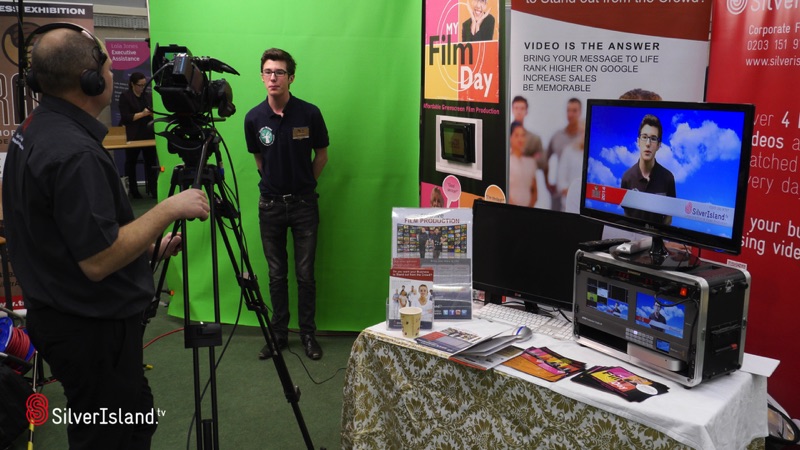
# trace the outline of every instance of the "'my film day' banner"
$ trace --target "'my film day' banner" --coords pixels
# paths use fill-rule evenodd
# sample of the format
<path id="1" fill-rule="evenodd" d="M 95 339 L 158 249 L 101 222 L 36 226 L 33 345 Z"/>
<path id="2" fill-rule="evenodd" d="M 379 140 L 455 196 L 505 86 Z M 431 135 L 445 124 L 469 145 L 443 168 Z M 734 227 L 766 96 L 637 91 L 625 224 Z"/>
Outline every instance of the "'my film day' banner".
<path id="1" fill-rule="evenodd" d="M 797 319 L 800 315 L 800 303 L 797 298 L 797 281 L 800 276 L 800 126 L 800 91 L 795 87 L 800 75 L 800 10 L 795 2 L 782 2 L 761 0 L 715 1 L 707 100 L 715 102 L 752 103 L 756 106 L 746 213 L 742 242 L 742 253 L 738 256 L 713 258 L 721 261 L 744 264 L 752 277 L 749 307 L 746 352 L 781 360 L 780 364 L 768 383 L 770 394 L 796 418 L 800 414 L 800 390 L 796 377 L 800 369 L 800 336 Z"/>
<path id="2" fill-rule="evenodd" d="M 501 51 L 504 34 L 503 4 L 498 0 L 479 1 L 471 0 L 425 0 L 424 5 L 423 42 L 420 169 L 421 191 L 420 205 L 446 207 L 470 206 L 474 198 L 484 196 L 489 185 L 505 185 L 505 161 L 501 145 L 505 140 L 504 97 L 504 67 Z"/>
<path id="3" fill-rule="evenodd" d="M 511 0 L 509 56 L 509 90 L 510 121 L 521 124 L 525 133 L 524 150 L 515 149 L 514 128 L 509 151 L 509 199 L 511 203 L 548 209 L 577 212 L 583 152 L 583 124 L 586 100 L 592 98 L 640 98 L 679 101 L 701 101 L 703 97 L 709 47 L 710 2 L 617 1 L 577 2 L 545 2 L 538 0 Z M 634 164 L 639 155 L 631 151 L 629 165 Z M 526 194 L 535 184 L 536 197 Z M 631 130 L 632 137 L 638 130 Z"/>

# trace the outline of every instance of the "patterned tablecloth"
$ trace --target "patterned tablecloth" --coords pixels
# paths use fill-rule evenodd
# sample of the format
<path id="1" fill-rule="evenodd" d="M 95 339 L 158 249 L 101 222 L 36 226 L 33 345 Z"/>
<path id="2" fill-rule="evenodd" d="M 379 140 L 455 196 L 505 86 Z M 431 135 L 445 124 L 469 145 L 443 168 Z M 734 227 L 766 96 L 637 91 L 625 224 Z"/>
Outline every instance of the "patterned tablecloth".
<path id="1" fill-rule="evenodd" d="M 533 449 L 684 449 L 689 447 L 652 428 L 578 401 L 516 377 L 496 371 L 480 371 L 449 361 L 440 353 L 370 330 L 364 330 L 354 343 L 346 374 L 342 420 L 342 444 L 344 449 Z M 749 443 L 748 449 L 764 449 L 764 438 Z"/>

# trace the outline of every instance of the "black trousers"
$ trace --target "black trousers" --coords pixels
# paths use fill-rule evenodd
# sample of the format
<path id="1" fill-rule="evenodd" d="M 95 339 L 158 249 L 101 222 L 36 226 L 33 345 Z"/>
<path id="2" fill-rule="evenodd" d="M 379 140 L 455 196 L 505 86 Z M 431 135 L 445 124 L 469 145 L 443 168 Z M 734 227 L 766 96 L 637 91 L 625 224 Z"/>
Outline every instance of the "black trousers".
<path id="1" fill-rule="evenodd" d="M 289 303 L 288 276 L 289 269 L 287 243 L 288 230 L 291 229 L 294 245 L 295 274 L 298 286 L 298 323 L 301 334 L 312 335 L 316 332 L 315 318 L 316 304 L 315 262 L 318 233 L 319 219 L 318 200 L 314 197 L 298 201 L 284 202 L 277 200 L 259 200 L 259 219 L 263 248 L 269 268 L 269 288 L 272 307 L 272 323 L 276 335 L 286 337 L 290 320 Z"/>
<path id="2" fill-rule="evenodd" d="M 131 450 L 148 449 L 159 419 L 153 410 L 153 396 L 144 374 L 142 348 L 143 327 L 140 316 L 123 319 L 91 319 L 64 314 L 52 309 L 32 309 L 28 311 L 27 328 L 33 344 L 50 367 L 52 373 L 62 385 L 67 399 L 67 411 L 51 409 L 48 421 L 62 425 L 66 424 L 70 449 L 122 449 Z M 77 414 L 92 414 L 92 420 L 75 420 Z"/>
<path id="3" fill-rule="evenodd" d="M 138 184 L 136 167 L 140 153 L 143 155 L 145 184 L 147 193 L 155 196 L 157 189 L 157 181 L 158 173 L 156 168 L 159 164 L 156 147 L 142 147 L 140 148 L 131 148 L 125 149 L 125 164 L 124 166 L 125 174 L 128 178 L 130 190 L 134 196 L 138 195 Z"/>

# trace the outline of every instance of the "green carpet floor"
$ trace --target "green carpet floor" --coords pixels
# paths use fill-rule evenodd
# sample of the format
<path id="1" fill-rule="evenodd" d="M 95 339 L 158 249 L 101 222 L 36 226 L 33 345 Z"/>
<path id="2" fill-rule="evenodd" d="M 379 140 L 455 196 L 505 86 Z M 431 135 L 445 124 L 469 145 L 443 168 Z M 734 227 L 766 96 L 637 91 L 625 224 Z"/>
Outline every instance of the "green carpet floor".
<path id="1" fill-rule="evenodd" d="M 265 340 L 259 327 L 237 327 L 216 371 L 220 449 L 301 449 L 306 448 L 296 415 L 284 392 L 275 363 L 271 360 L 258 360 L 257 355 Z M 189 434 L 195 407 L 193 371 L 193 350 L 184 348 L 183 331 L 174 332 L 183 327 L 183 320 L 168 315 L 162 307 L 145 332 L 145 344 L 159 337 L 144 350 L 145 362 L 153 367 L 147 374 L 155 399 L 155 406 L 163 412 L 151 448 L 169 450 L 187 448 L 196 449 L 196 429 Z M 290 333 L 290 348 L 282 353 L 293 386 L 299 387 L 301 393 L 298 405 L 314 448 L 341 449 L 340 426 L 344 372 L 355 334 L 317 335 L 325 354 L 320 361 L 312 361 L 303 354 L 298 334 Z M 66 426 L 49 421 L 34 431 L 34 449 L 67 449 Z M 45 386 L 41 392 L 48 398 L 50 409 L 66 407 L 61 386 L 56 382 Z M 201 384 L 205 385 L 210 375 L 208 348 L 198 350 Z M 218 360 L 234 326 L 226 325 L 223 329 L 223 346 L 214 348 Z M 202 406 L 203 419 L 211 418 L 210 393 L 206 393 Z M 22 435 L 12 446 L 13 450 L 27 449 L 27 435 Z"/>
<path id="2" fill-rule="evenodd" d="M 216 372 L 216 388 L 218 403 L 219 440 L 221 449 L 306 449 L 297 416 L 287 398 L 275 364 L 272 360 L 258 360 L 257 353 L 266 342 L 260 327 L 237 327 L 223 325 L 223 345 L 214 349 L 216 359 L 222 357 Z M 153 340 L 144 350 L 144 361 L 153 368 L 146 373 L 155 398 L 155 406 L 163 412 L 152 445 L 153 450 L 197 449 L 196 428 L 191 428 L 195 411 L 193 350 L 184 348 L 183 328 L 184 320 L 167 315 L 166 308 L 162 307 L 146 329 L 144 345 Z M 289 333 L 289 349 L 282 353 L 292 385 L 300 388 L 299 408 L 314 448 L 341 449 L 341 418 L 344 371 L 356 333 L 318 333 L 318 340 L 324 351 L 324 357 L 316 362 L 308 359 L 303 352 L 298 333 Z M 34 449 L 67 449 L 66 426 L 48 421 L 34 431 Z M 48 399 L 50 408 L 64 408 L 66 402 L 60 385 L 55 382 L 45 385 L 42 392 Z M 202 389 L 210 376 L 208 348 L 198 349 Z M 210 393 L 206 393 L 202 406 L 203 419 L 211 419 Z M 28 438 L 26 433 L 16 440 L 11 450 L 26 450 Z M 134 201 L 134 207 L 142 211 L 152 206 L 153 200 Z M 223 354 L 223 349 L 231 336 L 230 342 Z M 255 314 L 245 309 L 243 314 Z"/>

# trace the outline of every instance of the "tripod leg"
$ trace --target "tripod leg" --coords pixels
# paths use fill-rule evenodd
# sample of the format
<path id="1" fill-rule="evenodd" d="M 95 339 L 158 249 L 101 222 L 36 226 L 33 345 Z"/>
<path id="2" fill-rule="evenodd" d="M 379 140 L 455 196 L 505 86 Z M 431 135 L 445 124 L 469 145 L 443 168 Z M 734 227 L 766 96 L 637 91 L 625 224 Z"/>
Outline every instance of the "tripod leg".
<path id="1" fill-rule="evenodd" d="M 248 309 L 256 314 L 263 336 L 273 354 L 272 359 L 278 373 L 287 401 L 291 404 L 305 443 L 309 450 L 314 448 L 306 425 L 299 407 L 300 390 L 293 383 L 284 359 L 276 344 L 274 332 L 267 317 L 267 309 L 262 297 L 244 244 L 238 213 L 225 196 L 225 188 L 218 176 L 220 172 L 213 166 L 201 165 L 194 174 L 190 174 L 183 169 L 175 171 L 170 192 L 171 196 L 176 186 L 204 188 L 210 200 L 211 250 L 215 323 L 190 324 L 188 260 L 188 238 L 185 221 L 180 224 L 185 246 L 182 254 L 185 333 L 185 346 L 193 351 L 195 394 L 195 416 L 197 420 L 197 442 L 199 450 L 219 449 L 214 347 L 222 344 L 220 321 L 217 251 L 216 239 L 218 234 L 222 237 Z M 211 419 L 202 419 L 201 404 L 199 358 L 199 347 L 209 347 L 209 388 L 211 392 Z M 232 229 L 243 267 L 247 270 L 247 277 L 243 276 L 226 229 Z M 225 216 L 231 221 L 227 227 L 223 220 Z M 188 175 L 195 175 L 192 183 Z"/>
<path id="2" fill-rule="evenodd" d="M 299 406 L 300 389 L 294 385 L 282 354 L 276 343 L 274 332 L 271 323 L 268 319 L 267 309 L 258 287 L 257 278 L 254 273 L 241 233 L 241 227 L 236 213 L 224 196 L 224 189 L 220 187 L 220 197 L 215 197 L 214 202 L 219 202 L 223 211 L 232 211 L 229 219 L 231 223 L 229 227 L 224 227 L 223 216 L 218 216 L 214 219 L 219 221 L 220 234 L 223 240 L 244 296 L 247 308 L 255 313 L 266 343 L 272 350 L 272 359 L 284 390 L 284 394 L 287 400 L 291 405 L 308 450 L 314 449 L 313 444 Z M 246 272 L 246 278 L 241 270 L 231 243 L 225 232 L 226 228 L 232 230 L 243 266 Z"/>

